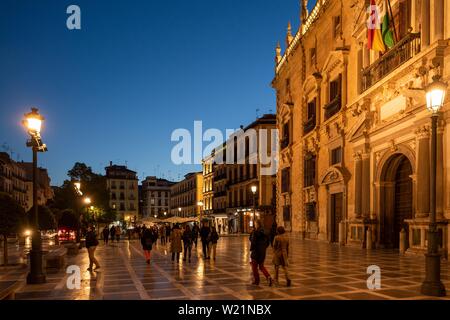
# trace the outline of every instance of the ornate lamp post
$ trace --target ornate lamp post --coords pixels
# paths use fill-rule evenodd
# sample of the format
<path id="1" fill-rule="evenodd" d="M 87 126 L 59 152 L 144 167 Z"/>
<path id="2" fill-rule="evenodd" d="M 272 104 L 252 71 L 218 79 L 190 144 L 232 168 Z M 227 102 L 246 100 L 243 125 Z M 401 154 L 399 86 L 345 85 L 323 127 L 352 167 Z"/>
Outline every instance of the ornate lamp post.
<path id="1" fill-rule="evenodd" d="M 430 195 L 431 201 L 431 207 L 430 220 L 428 234 L 428 250 L 426 254 L 426 277 L 422 285 L 421 291 L 424 295 L 433 296 L 446 296 L 445 285 L 441 282 L 440 275 L 441 254 L 439 252 L 439 245 L 438 241 L 439 235 L 437 228 L 436 217 L 436 178 L 437 156 L 437 124 L 439 116 L 439 112 L 444 103 L 447 86 L 444 82 L 440 81 L 440 76 L 434 76 L 433 81 L 426 89 L 427 109 L 432 112 L 432 127 L 431 150 L 431 177 L 430 181 L 431 185 Z"/>
<path id="2" fill-rule="evenodd" d="M 32 234 L 32 248 L 30 252 L 30 271 L 27 277 L 27 284 L 40 284 L 46 282 L 46 278 L 42 270 L 42 244 L 38 221 L 37 185 L 37 152 L 47 152 L 47 147 L 42 141 L 40 134 L 42 125 L 44 118 L 38 112 L 38 108 L 32 108 L 30 113 L 26 114 L 23 123 L 27 130 L 31 138 L 27 141 L 27 147 L 32 147 L 33 161 L 33 208 L 33 216 L 34 224 Z"/>
<path id="3" fill-rule="evenodd" d="M 180 216 L 181 214 L 181 210 L 182 210 L 180 206 L 178 209 L 179 214 L 177 215 Z"/>
<path id="4" fill-rule="evenodd" d="M 252 227 L 255 228 L 255 224 L 256 208 L 256 197 L 257 187 L 256 185 L 252 185 L 251 188 L 251 190 L 253 194 L 253 206 L 252 223 Z"/>

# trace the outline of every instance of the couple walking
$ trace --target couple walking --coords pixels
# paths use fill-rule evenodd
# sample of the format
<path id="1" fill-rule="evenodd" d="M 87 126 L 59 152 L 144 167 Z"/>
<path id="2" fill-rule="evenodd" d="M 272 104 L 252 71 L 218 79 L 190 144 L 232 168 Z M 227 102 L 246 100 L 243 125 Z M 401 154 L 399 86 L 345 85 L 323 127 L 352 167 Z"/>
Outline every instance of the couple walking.
<path id="1" fill-rule="evenodd" d="M 217 244 L 219 237 L 219 235 L 216 230 L 215 227 L 209 227 L 208 223 L 204 222 L 202 227 L 200 230 L 200 234 L 202 245 L 203 257 L 208 260 L 211 259 L 211 255 L 214 261 L 216 258 L 216 250 Z"/>
<path id="2" fill-rule="evenodd" d="M 266 255 L 266 251 L 271 241 L 265 233 L 260 221 L 256 221 L 256 228 L 251 232 L 250 239 L 251 244 L 250 248 L 251 254 L 251 264 L 254 280 L 253 285 L 259 285 L 260 282 L 259 269 L 267 279 L 269 286 L 272 286 L 273 280 L 264 265 Z M 273 240 L 273 262 L 275 269 L 275 283 L 278 284 L 279 270 L 281 266 L 285 273 L 287 286 L 291 285 L 288 269 L 288 263 L 289 239 L 285 233 L 285 229 L 281 226 L 277 228 L 277 234 Z"/>

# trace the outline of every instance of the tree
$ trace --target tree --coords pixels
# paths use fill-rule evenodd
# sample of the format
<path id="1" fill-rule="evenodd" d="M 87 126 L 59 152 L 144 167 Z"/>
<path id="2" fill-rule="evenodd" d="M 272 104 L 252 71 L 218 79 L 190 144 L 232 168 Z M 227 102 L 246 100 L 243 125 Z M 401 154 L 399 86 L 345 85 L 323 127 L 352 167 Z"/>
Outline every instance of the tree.
<path id="1" fill-rule="evenodd" d="M 3 237 L 4 243 L 4 265 L 8 265 L 8 254 L 7 239 L 8 235 L 16 233 L 20 231 L 21 226 L 23 226 L 25 221 L 25 214 L 24 210 L 17 201 L 7 194 L 0 193 L 0 233 Z"/>
<path id="2" fill-rule="evenodd" d="M 64 210 L 60 213 L 60 217 L 58 221 L 58 226 L 59 228 L 64 227 L 72 229 L 76 229 L 79 227 L 79 223 L 78 216 L 72 211 L 74 210 L 67 209 L 65 210 Z"/>
<path id="3" fill-rule="evenodd" d="M 38 216 L 39 230 L 45 231 L 50 230 L 56 229 L 56 221 L 55 217 L 53 213 L 48 207 L 44 206 L 38 206 Z M 32 207 L 30 211 L 29 211 L 27 215 L 28 217 L 28 222 L 30 225 L 34 225 L 34 207 Z"/>

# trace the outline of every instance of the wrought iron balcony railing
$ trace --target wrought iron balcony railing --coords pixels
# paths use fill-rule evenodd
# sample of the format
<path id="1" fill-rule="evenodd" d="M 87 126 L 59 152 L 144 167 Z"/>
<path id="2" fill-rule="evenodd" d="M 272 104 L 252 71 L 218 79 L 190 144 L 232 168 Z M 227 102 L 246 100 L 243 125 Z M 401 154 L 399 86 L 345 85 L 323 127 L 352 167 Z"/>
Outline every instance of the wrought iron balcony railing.
<path id="1" fill-rule="evenodd" d="M 330 118 L 334 115 L 340 111 L 341 107 L 341 95 L 339 94 L 329 103 L 325 106 L 325 118 L 326 120 Z"/>
<path id="2" fill-rule="evenodd" d="M 290 141 L 289 137 L 284 137 L 281 141 L 280 143 L 281 149 L 284 149 L 288 147 L 290 143 Z"/>
<path id="3" fill-rule="evenodd" d="M 312 131 L 316 126 L 316 119 L 315 115 L 309 119 L 305 122 L 303 127 L 304 133 L 305 135 Z"/>
<path id="4" fill-rule="evenodd" d="M 365 91 L 384 78 L 407 61 L 419 53 L 421 49 L 421 40 L 420 33 L 409 33 L 376 61 L 367 68 L 362 70 L 362 90 Z"/>

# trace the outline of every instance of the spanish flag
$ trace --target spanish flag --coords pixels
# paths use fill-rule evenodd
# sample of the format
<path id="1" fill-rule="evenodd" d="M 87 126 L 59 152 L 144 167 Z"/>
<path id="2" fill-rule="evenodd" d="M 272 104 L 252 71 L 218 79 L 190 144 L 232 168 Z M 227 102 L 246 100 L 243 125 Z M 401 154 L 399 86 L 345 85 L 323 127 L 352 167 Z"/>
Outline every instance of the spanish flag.
<path id="1" fill-rule="evenodd" d="M 368 49 L 382 52 L 386 51 L 386 47 L 384 43 L 382 33 L 381 26 L 380 12 L 377 5 L 375 0 L 371 0 L 371 4 L 369 9 L 368 34 Z"/>

